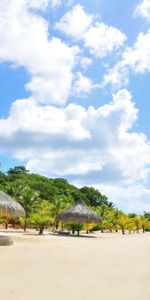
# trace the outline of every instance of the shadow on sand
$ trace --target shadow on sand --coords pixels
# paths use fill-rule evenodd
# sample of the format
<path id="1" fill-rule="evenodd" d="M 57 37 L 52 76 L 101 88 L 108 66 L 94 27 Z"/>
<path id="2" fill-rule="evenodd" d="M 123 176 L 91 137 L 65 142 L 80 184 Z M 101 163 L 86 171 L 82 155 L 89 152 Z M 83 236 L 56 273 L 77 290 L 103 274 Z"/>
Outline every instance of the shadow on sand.
<path id="1" fill-rule="evenodd" d="M 28 231 L 24 232 L 23 230 L 16 230 L 6 229 L 8 230 L 4 229 L 0 229 L 0 233 L 9 234 L 9 233 L 11 234 L 15 233 L 13 234 L 20 234 L 24 236 L 54 236 L 60 237 L 64 238 L 62 237 L 73 238 L 85 238 L 87 239 L 92 238 L 96 238 L 96 237 L 89 234 L 80 234 L 80 235 L 68 233 L 64 234 L 66 233 L 52 232 L 48 232 L 44 233 L 41 235 L 39 235 L 39 232 L 38 231 L 34 232 L 30 232 Z"/>
<path id="2" fill-rule="evenodd" d="M 94 236 L 92 236 L 88 234 L 86 235 L 81 234 L 79 235 L 73 234 L 69 234 L 55 233 L 49 233 L 49 235 L 60 237 L 62 237 L 62 238 L 64 237 L 67 238 L 65 237 L 70 238 L 88 238 L 86 239 L 91 238 L 97 238 Z"/>

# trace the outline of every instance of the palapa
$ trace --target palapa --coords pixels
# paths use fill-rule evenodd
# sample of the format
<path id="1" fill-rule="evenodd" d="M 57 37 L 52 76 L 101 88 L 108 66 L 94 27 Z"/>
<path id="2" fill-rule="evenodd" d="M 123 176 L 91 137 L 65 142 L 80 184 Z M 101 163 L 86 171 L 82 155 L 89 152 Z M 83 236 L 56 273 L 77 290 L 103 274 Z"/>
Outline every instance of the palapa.
<path id="1" fill-rule="evenodd" d="M 5 193 L 1 191 L 0 192 L 0 216 L 4 216 L 5 217 L 10 216 L 10 217 L 12 216 L 17 217 L 22 216 L 20 217 L 25 217 L 25 213 L 24 209 L 19 203 L 14 200 L 8 195 Z"/>
<path id="2" fill-rule="evenodd" d="M 5 193 L 1 191 L 0 192 L 0 216 L 7 217 L 7 218 L 12 217 L 17 217 L 22 216 L 20 217 L 25 217 L 25 213 L 24 209 L 19 203 L 14 200 L 8 195 Z M 0 246 L 9 246 L 13 244 L 13 241 L 11 237 L 7 236 L 0 236 Z"/>
<path id="3" fill-rule="evenodd" d="M 101 219 L 99 215 L 95 212 L 88 208 L 88 207 L 80 197 L 77 197 L 75 201 L 71 207 L 63 212 L 57 217 L 57 221 L 78 223 L 88 223 L 86 224 L 95 223 L 101 223 Z"/>

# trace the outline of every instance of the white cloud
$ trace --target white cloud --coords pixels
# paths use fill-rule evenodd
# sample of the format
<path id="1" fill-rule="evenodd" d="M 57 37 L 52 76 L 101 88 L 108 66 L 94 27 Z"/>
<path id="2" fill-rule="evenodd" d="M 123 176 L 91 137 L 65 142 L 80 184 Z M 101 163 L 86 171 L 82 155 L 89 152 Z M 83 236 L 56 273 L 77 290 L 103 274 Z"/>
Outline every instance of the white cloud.
<path id="1" fill-rule="evenodd" d="M 82 39 L 83 36 L 90 26 L 92 22 L 94 16 L 86 14 L 83 7 L 79 4 L 78 4 L 74 6 L 72 10 L 64 15 L 58 23 L 56 23 L 56 28 L 70 36 L 74 38 L 75 39 Z"/>
<path id="2" fill-rule="evenodd" d="M 51 4 L 53 8 L 54 7 L 59 6 L 62 2 L 62 0 L 51 0 Z"/>
<path id="3" fill-rule="evenodd" d="M 0 0 L 0 38 L 1 42 L 0 49 L 0 61 L 8 61 L 17 66 L 23 66 L 29 73 L 31 77 L 31 81 L 27 85 L 27 87 L 39 101 L 50 103 L 62 104 L 66 102 L 70 94 L 73 76 L 73 69 L 76 63 L 76 59 L 79 52 L 79 46 L 69 47 L 59 39 L 53 37 L 49 38 L 48 24 L 44 18 L 29 9 L 31 7 L 44 9 L 49 3 L 49 1 L 36 1 L 22 0 L 19 2 L 16 0 L 7 0 L 7 4 L 4 5 L 4 1 Z M 39 83 L 41 84 L 41 88 L 39 88 Z"/>
<path id="4" fill-rule="evenodd" d="M 96 23 L 96 25 L 95 26 L 91 26 L 84 36 L 84 43 L 87 48 L 89 48 L 91 53 L 99 57 L 103 57 L 109 54 L 116 49 L 123 45 L 126 39 L 126 36 L 119 30 L 111 26 L 109 26 L 103 23 Z"/>
<path id="5" fill-rule="evenodd" d="M 135 15 L 144 17 L 146 19 L 149 21 L 150 21 L 150 0 L 143 0 L 143 2 L 142 0 L 136 8 L 135 11 Z"/>
<path id="6" fill-rule="evenodd" d="M 50 106 L 38 106 L 33 99 L 15 101 L 14 105 L 13 103 L 9 118 L 0 120 L 0 138 L 1 142 L 0 149 L 0 153 L 10 153 L 16 158 L 26 160 L 28 168 L 32 171 L 46 174 L 50 176 L 69 176 L 74 180 L 80 180 L 81 183 L 86 184 L 104 183 L 117 185 L 120 184 L 134 184 L 140 180 L 146 180 L 149 174 L 150 150 L 150 146 L 144 134 L 136 132 L 132 132 L 131 130 L 137 118 L 137 111 L 131 99 L 129 92 L 125 90 L 120 90 L 113 98 L 112 102 L 97 109 L 90 107 L 86 109 L 79 105 L 71 104 L 64 108 L 58 108 Z"/>
<path id="7" fill-rule="evenodd" d="M 86 94 L 90 93 L 95 86 L 92 82 L 92 80 L 83 75 L 81 72 L 78 72 L 76 75 L 77 78 L 76 79 L 74 83 L 73 89 L 73 93 L 74 91 L 75 95 L 77 95 L 81 97 L 85 95 Z"/>
<path id="8" fill-rule="evenodd" d="M 116 49 L 117 49 L 123 45 L 126 39 L 126 36 L 120 30 L 106 24 L 97 22 L 95 23 L 96 16 L 87 14 L 84 9 L 81 5 L 75 5 L 71 11 L 67 13 L 61 18 L 59 22 L 56 23 L 56 28 L 63 32 L 69 36 L 75 39 L 83 40 L 85 47 L 89 48 L 90 52 L 96 56 L 103 57 L 109 54 Z"/>
<path id="9" fill-rule="evenodd" d="M 128 80 L 130 72 L 142 74 L 146 72 L 150 72 L 150 42 L 149 44 L 150 38 L 150 30 L 148 30 L 145 34 L 141 32 L 138 36 L 136 41 L 133 47 L 129 48 L 129 47 L 124 50 L 121 60 L 111 69 L 109 69 L 107 73 L 104 77 L 104 85 L 108 84 L 109 83 L 113 85 L 113 86 L 120 87 L 128 83 Z"/>
<path id="10" fill-rule="evenodd" d="M 58 105 L 66 104 L 70 95 L 79 96 L 89 93 L 98 86 L 89 78 L 82 74 L 80 69 L 75 68 L 78 62 L 84 70 L 93 62 L 88 56 L 87 51 L 97 57 L 104 57 L 123 45 L 126 36 L 117 29 L 98 21 L 96 16 L 87 14 L 82 6 L 78 4 L 71 11 L 64 15 L 56 27 L 64 32 L 76 42 L 80 40 L 87 49 L 80 50 L 78 46 L 69 46 L 59 38 L 52 36 L 48 23 L 39 10 L 51 9 L 63 3 L 68 5 L 70 1 L 58 0 L 8 0 L 4 1 L 0 0 L 0 62 L 8 61 L 15 67 L 24 66 L 31 80 L 26 83 L 26 87 L 32 94 L 29 99 L 20 99 L 13 103 L 8 118 L 0 118 L 0 153 L 7 153 L 17 159 L 25 160 L 29 169 L 34 172 L 38 172 L 53 177 L 58 176 L 69 178 L 73 183 L 78 181 L 82 184 L 91 185 L 97 184 L 110 194 L 111 187 L 113 187 L 114 199 L 118 199 L 127 186 L 128 192 L 123 200 L 124 204 L 128 196 L 137 188 L 141 192 L 140 200 L 144 196 L 148 198 L 150 191 L 140 187 L 139 181 L 145 183 L 149 175 L 150 145 L 145 135 L 139 132 L 135 132 L 134 125 L 137 119 L 138 112 L 132 100 L 130 93 L 126 90 L 122 90 L 113 96 L 113 100 L 109 103 L 96 109 L 93 106 L 86 108 L 76 104 L 70 104 L 65 107 L 58 107 Z M 140 74 L 150 70 L 150 48 L 149 44 L 150 30 L 145 34 L 141 33 L 133 47 L 125 49 L 121 60 L 105 77 L 105 84 L 110 82 L 119 86 L 121 81 L 127 83 L 129 70 Z M 83 56 L 86 51 L 86 57 Z"/>
<path id="11" fill-rule="evenodd" d="M 131 94 L 126 90 L 121 90 L 113 95 L 113 101 L 96 109 L 93 107 L 84 108 L 80 105 L 74 104 L 70 104 L 64 108 L 60 108 L 53 106 L 44 106 L 38 105 L 31 97 L 30 99 L 18 100 L 12 105 L 9 117 L 5 119 L 0 118 L 0 153 L 7 153 L 17 159 L 25 160 L 28 169 L 33 172 L 39 173 L 53 177 L 66 177 L 73 183 L 80 185 L 92 185 L 99 188 L 103 192 L 118 206 L 128 210 L 143 210 L 149 209 L 149 199 L 150 191 L 144 186 L 149 177 L 150 171 L 150 144 L 146 137 L 143 133 L 133 131 L 133 127 L 137 119 L 138 112 L 132 100 Z"/>
<path id="12" fill-rule="evenodd" d="M 52 1 L 46 0 L 24 0 L 23 2 L 22 0 L 22 4 L 24 1 L 24 5 L 27 5 L 27 7 L 37 9 L 41 9 L 43 10 L 47 8 L 49 3 L 50 2 Z"/>
<path id="13" fill-rule="evenodd" d="M 82 57 L 80 60 L 80 64 L 83 69 L 88 69 L 86 68 L 92 64 L 92 59 L 88 57 Z"/>
<path id="14" fill-rule="evenodd" d="M 111 201 L 116 204 L 117 207 L 124 210 L 125 212 L 129 213 L 134 212 L 142 214 L 145 211 L 150 211 L 150 189 L 143 186 L 139 184 L 135 184 L 135 185 L 124 186 L 104 185 L 98 185 L 94 187 L 101 189 L 100 190 L 109 197 L 109 201 Z"/>
<path id="15" fill-rule="evenodd" d="M 79 47 L 74 47 L 70 48 L 64 43 L 57 38 L 52 38 L 49 44 L 49 54 L 48 52 L 50 64 L 45 66 L 45 71 L 37 73 L 37 75 L 34 75 L 31 81 L 26 86 L 27 89 L 32 91 L 32 93 L 40 103 L 46 103 L 63 104 L 67 101 L 69 96 L 71 92 L 72 83 L 73 79 L 73 68 L 76 62 L 76 57 L 79 52 Z"/>

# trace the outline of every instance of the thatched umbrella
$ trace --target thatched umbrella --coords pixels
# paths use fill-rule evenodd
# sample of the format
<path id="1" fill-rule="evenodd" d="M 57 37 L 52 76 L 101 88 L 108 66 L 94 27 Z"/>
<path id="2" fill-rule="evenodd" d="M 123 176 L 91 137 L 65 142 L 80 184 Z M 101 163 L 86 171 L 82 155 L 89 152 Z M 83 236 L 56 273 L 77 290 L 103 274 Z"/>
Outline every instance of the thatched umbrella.
<path id="1" fill-rule="evenodd" d="M 8 217 L 6 218 L 13 216 L 13 217 L 17 217 L 22 216 L 20 217 L 25 217 L 25 212 L 22 206 L 14 200 L 8 195 L 5 193 L 1 191 L 0 192 L 0 216 L 3 217 Z M 0 238 L 0 245 L 6 245 L 7 242 L 7 240 L 9 244 L 12 244 L 12 240 L 9 238 L 2 236 Z"/>
<path id="2" fill-rule="evenodd" d="M 67 222 L 71 222 L 79 224 L 82 223 L 88 223 L 86 224 L 95 223 L 101 223 L 101 219 L 100 219 L 99 215 L 90 209 L 88 207 L 80 197 L 77 197 L 75 201 L 71 207 L 63 212 L 57 217 L 57 221 Z"/>

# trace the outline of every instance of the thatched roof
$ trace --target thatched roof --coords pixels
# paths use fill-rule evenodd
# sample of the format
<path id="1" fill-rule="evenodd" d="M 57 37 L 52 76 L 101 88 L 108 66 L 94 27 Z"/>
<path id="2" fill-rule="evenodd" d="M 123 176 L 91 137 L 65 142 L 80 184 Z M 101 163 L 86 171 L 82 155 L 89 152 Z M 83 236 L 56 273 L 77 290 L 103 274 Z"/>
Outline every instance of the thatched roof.
<path id="1" fill-rule="evenodd" d="M 78 197 L 70 208 L 61 213 L 57 218 L 58 223 L 60 221 L 78 223 L 101 223 L 101 219 L 100 219 L 99 215 L 90 209 L 88 207 L 81 198 Z"/>
<path id="2" fill-rule="evenodd" d="M 25 212 L 23 208 L 19 203 L 14 200 L 8 195 L 5 193 L 1 191 L 0 192 L 0 216 L 16 216 L 14 217 L 20 216 L 24 217 L 25 216 Z"/>

